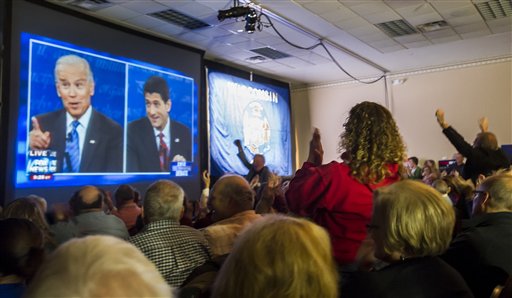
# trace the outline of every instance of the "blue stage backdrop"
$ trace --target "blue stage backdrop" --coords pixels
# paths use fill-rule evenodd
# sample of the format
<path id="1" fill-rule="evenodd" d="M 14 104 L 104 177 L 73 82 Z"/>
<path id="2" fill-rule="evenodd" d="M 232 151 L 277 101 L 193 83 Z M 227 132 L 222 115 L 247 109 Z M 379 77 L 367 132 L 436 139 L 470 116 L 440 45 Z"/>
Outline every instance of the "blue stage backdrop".
<path id="1" fill-rule="evenodd" d="M 233 141 L 239 138 L 250 162 L 255 154 L 263 154 L 266 160 L 266 164 L 271 171 L 279 175 L 292 175 L 291 152 L 289 88 L 284 88 L 276 85 L 254 82 L 221 72 L 210 70 L 208 76 L 210 131 L 210 150 L 212 175 L 219 176 L 225 173 L 236 173 L 244 176 L 248 171 L 237 156 L 238 150 Z"/>

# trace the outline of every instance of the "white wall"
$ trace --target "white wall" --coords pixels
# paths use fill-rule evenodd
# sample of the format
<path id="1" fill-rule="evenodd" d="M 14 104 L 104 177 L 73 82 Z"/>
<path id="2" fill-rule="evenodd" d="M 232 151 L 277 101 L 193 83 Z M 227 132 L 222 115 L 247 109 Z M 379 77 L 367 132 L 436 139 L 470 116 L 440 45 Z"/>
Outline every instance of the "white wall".
<path id="1" fill-rule="evenodd" d="M 478 117 L 487 116 L 490 121 L 490 130 L 496 134 L 500 144 L 512 144 L 512 94 L 511 59 L 498 60 L 425 71 L 421 71 L 388 78 L 388 96 L 386 101 L 386 90 L 383 80 L 371 85 L 356 83 L 342 83 L 292 90 L 292 110 L 296 142 L 296 166 L 300 166 L 307 157 L 311 133 L 314 127 L 318 127 L 321 131 L 324 150 L 324 163 L 339 159 L 337 147 L 343 124 L 351 107 L 357 103 L 366 100 L 375 101 L 389 108 L 396 120 L 408 149 L 408 155 L 414 155 L 421 159 L 436 159 L 451 158 L 455 150 L 443 135 L 434 115 L 437 108 L 443 108 L 446 113 L 446 120 L 463 135 L 468 142 L 472 142 L 478 130 Z M 401 85 L 391 85 L 391 79 L 404 78 L 407 80 Z"/>

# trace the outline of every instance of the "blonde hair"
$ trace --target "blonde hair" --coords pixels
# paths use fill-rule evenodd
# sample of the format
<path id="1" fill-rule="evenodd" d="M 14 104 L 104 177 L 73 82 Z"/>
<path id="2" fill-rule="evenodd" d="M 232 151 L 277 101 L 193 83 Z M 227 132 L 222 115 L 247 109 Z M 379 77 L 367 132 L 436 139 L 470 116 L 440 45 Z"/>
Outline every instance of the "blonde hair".
<path id="1" fill-rule="evenodd" d="M 491 199 L 488 202 L 489 207 L 496 209 L 503 209 L 507 210 L 512 211 L 512 176 L 508 174 L 502 174 L 489 177 L 482 182 L 481 187 L 489 193 Z"/>
<path id="2" fill-rule="evenodd" d="M 404 180 L 386 187 L 380 188 L 374 191 L 373 222 L 377 225 L 383 240 L 383 250 L 386 254 L 399 253 L 404 256 L 411 257 L 432 256 L 441 254 L 449 247 L 455 222 L 455 214 L 453 209 L 447 201 L 443 199 L 439 193 L 432 188 L 420 182 L 411 180 Z"/>
<path id="3" fill-rule="evenodd" d="M 253 224 L 240 236 L 215 281 L 212 297 L 246 297 L 338 297 L 338 275 L 332 254 L 329 236 L 323 228 L 307 220 L 289 217 L 282 215 L 268 215 Z"/>
<path id="4" fill-rule="evenodd" d="M 172 290 L 160 274 L 153 263 L 148 260 L 136 247 L 120 239 L 110 236 L 96 235 L 71 240 L 62 245 L 54 251 L 42 266 L 29 286 L 25 297 L 149 297 L 172 297 Z"/>

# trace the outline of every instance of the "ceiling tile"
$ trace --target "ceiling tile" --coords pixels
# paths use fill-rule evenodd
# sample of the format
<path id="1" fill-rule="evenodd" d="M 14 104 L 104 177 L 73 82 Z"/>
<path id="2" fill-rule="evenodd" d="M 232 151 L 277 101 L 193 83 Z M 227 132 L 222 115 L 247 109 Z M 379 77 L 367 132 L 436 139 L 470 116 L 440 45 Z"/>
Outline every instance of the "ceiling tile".
<path id="1" fill-rule="evenodd" d="M 406 43 L 402 44 L 403 46 L 409 49 L 414 48 L 419 48 L 429 46 L 433 44 L 429 41 L 420 41 L 416 42 Z"/>
<path id="2" fill-rule="evenodd" d="M 251 39 L 240 42 L 235 43 L 231 43 L 234 47 L 245 50 L 250 50 L 252 49 L 265 47 L 266 45 L 254 40 L 249 40 Z"/>
<path id="3" fill-rule="evenodd" d="M 147 29 L 156 27 L 160 27 L 165 25 L 168 24 L 168 23 L 152 17 L 145 15 L 139 15 L 139 16 L 125 20 L 125 22 L 126 22 L 132 25 L 139 26 L 139 27 Z"/>
<path id="4" fill-rule="evenodd" d="M 474 23 L 460 26 L 453 27 L 453 28 L 457 33 L 462 34 L 469 33 L 475 31 L 480 31 L 487 30 L 488 34 L 490 34 L 490 32 L 487 26 L 484 22 L 476 22 L 478 23 Z"/>
<path id="5" fill-rule="evenodd" d="M 178 35 L 184 32 L 186 32 L 189 30 L 188 29 L 172 24 L 168 23 L 162 26 L 158 26 L 151 28 L 151 30 L 165 35 L 173 36 Z"/>
<path id="6" fill-rule="evenodd" d="M 233 34 L 231 35 L 218 37 L 214 40 L 230 45 L 246 41 L 250 38 L 247 38 L 245 34 L 236 34 L 238 35 Z"/>
<path id="7" fill-rule="evenodd" d="M 168 7 L 158 3 L 151 1 L 128 1 L 120 5 L 123 7 L 142 14 L 147 14 L 155 12 L 162 11 L 168 9 Z"/>
<path id="8" fill-rule="evenodd" d="M 457 26 L 481 22 L 483 23 L 484 21 L 480 15 L 478 14 L 474 14 L 476 15 L 472 15 L 461 17 L 455 17 L 453 18 L 445 19 L 451 27 L 452 26 Z"/>
<path id="9" fill-rule="evenodd" d="M 323 1 L 311 1 L 313 2 L 308 2 L 302 3 L 302 6 L 313 13 L 319 15 L 330 12 L 331 11 L 337 11 L 341 6 L 340 2 L 335 1 L 331 2 Z"/>
<path id="10" fill-rule="evenodd" d="M 427 40 L 426 39 L 423 35 L 418 33 L 419 34 L 412 34 L 403 36 L 399 36 L 392 38 L 399 43 L 403 44 L 408 43 L 423 41 Z"/>
<path id="11" fill-rule="evenodd" d="M 419 15 L 409 16 L 405 18 L 407 22 L 413 26 L 417 26 L 419 25 L 443 20 L 442 16 L 435 12 L 431 12 L 433 13 L 423 14 Z"/>
<path id="12" fill-rule="evenodd" d="M 286 58 L 278 59 L 278 61 L 277 62 L 281 64 L 286 65 L 292 68 L 296 68 L 308 67 L 314 64 L 299 58 L 295 57 L 288 57 Z"/>
<path id="13" fill-rule="evenodd" d="M 489 30 L 483 30 L 479 31 L 475 31 L 467 33 L 465 33 L 461 34 L 462 38 L 465 39 L 471 39 L 479 37 L 488 36 L 489 34 Z"/>
<path id="14" fill-rule="evenodd" d="M 450 35 L 452 36 L 448 36 L 436 38 L 432 38 L 430 39 L 432 43 L 437 44 L 446 43 L 454 41 L 461 40 L 461 39 L 462 38 L 457 35 Z"/>
<path id="15" fill-rule="evenodd" d="M 399 51 L 405 49 L 404 47 L 400 45 L 395 45 L 397 46 L 383 47 L 378 48 L 379 51 L 383 53 L 389 53 Z"/>
<path id="16" fill-rule="evenodd" d="M 98 14 L 102 16 L 116 19 L 123 20 L 135 17 L 136 16 L 140 14 L 138 13 L 122 6 L 116 5 L 118 6 L 113 6 L 103 9 L 97 11 Z"/>
<path id="17" fill-rule="evenodd" d="M 365 19 L 370 23 L 372 24 L 376 24 L 400 19 L 402 17 L 395 12 L 391 10 L 387 10 L 382 12 L 372 14 L 368 14 L 362 17 Z"/>
<path id="18" fill-rule="evenodd" d="M 363 26 L 367 26 L 370 25 L 367 21 L 362 18 L 358 17 L 357 18 L 347 19 L 334 23 L 335 25 L 344 30 L 346 30 Z"/>
<path id="19" fill-rule="evenodd" d="M 373 14 L 381 12 L 385 12 L 389 10 L 391 10 L 391 8 L 384 3 L 380 1 L 341 1 L 342 3 L 348 7 L 353 11 L 359 15 L 364 16 L 369 14 Z"/>

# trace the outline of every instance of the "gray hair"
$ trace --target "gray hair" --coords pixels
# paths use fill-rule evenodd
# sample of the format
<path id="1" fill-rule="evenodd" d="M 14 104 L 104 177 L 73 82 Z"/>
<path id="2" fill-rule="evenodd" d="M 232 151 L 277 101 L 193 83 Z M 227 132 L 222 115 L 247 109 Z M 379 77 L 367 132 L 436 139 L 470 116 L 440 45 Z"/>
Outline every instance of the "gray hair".
<path id="1" fill-rule="evenodd" d="M 179 220 L 180 218 L 185 194 L 182 188 L 177 184 L 169 180 L 160 180 L 150 185 L 146 192 L 143 206 L 144 208 L 144 216 L 147 222 L 152 222 L 160 220 Z"/>
<path id="2" fill-rule="evenodd" d="M 69 55 L 65 55 L 60 57 L 56 62 L 54 70 L 55 82 L 58 83 L 58 72 L 61 66 L 64 65 L 82 65 L 87 74 L 87 79 L 89 83 L 94 83 L 94 80 L 92 72 L 90 68 L 90 66 L 87 60 L 76 55 L 71 54 Z"/>

